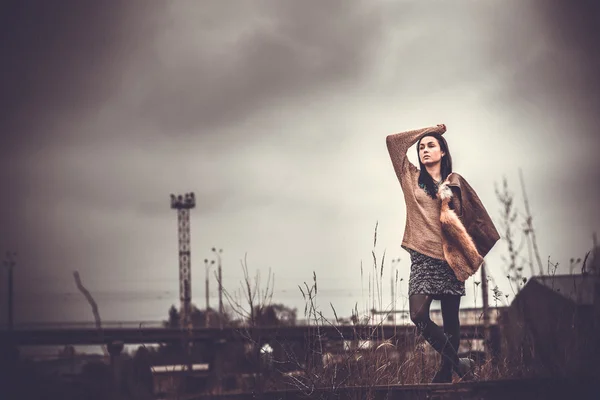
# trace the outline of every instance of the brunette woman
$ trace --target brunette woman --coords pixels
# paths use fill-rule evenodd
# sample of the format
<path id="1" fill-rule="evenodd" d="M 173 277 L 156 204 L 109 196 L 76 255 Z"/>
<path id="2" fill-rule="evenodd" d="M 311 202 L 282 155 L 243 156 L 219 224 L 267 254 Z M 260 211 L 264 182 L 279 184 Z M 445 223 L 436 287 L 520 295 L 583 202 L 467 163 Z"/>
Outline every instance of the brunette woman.
<path id="1" fill-rule="evenodd" d="M 462 379 L 473 366 L 472 360 L 458 357 L 460 334 L 459 309 L 461 297 L 465 295 L 465 279 L 475 273 L 483 261 L 484 257 L 499 237 L 497 231 L 475 192 L 461 176 L 452 172 L 452 160 L 447 142 L 442 136 L 446 131 L 445 125 L 438 126 L 390 135 L 386 140 L 387 147 L 404 195 L 407 213 L 402 247 L 411 255 L 411 266 L 408 294 L 409 298 L 410 316 L 420 333 L 441 356 L 441 364 L 431 383 L 452 382 L 452 370 Z M 431 320 L 429 314 L 431 301 L 440 299 L 443 321 L 443 330 Z M 417 142 L 419 168 L 412 164 L 406 156 L 407 150 Z M 449 212 L 453 218 L 447 218 Z M 441 197 L 442 192 L 448 196 Z"/>

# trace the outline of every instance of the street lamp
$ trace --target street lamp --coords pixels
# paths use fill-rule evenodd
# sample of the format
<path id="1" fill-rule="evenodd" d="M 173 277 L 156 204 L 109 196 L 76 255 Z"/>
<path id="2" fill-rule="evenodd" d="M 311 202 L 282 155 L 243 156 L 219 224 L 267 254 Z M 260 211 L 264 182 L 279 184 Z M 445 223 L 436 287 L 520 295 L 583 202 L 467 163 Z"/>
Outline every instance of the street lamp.
<path id="1" fill-rule="evenodd" d="M 211 259 L 210 264 L 208 259 L 204 259 L 205 269 L 205 299 L 206 305 L 205 320 L 205 324 L 207 328 L 209 325 L 209 307 L 210 309 L 209 300 L 209 270 L 210 266 L 214 265 L 215 261 Z"/>
<path id="2" fill-rule="evenodd" d="M 223 313 L 222 292 L 222 266 L 221 257 L 222 249 L 217 250 L 214 246 L 211 250 L 217 256 L 218 262 L 218 270 L 219 304 L 219 325 L 222 330 L 223 326 L 222 321 L 223 317 Z"/>

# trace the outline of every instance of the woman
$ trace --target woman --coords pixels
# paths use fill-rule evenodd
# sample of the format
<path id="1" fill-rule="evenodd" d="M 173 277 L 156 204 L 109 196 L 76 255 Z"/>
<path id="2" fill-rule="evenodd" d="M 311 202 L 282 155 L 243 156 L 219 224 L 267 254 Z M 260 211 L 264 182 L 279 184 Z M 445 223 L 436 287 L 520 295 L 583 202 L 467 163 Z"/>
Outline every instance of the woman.
<path id="1" fill-rule="evenodd" d="M 442 136 L 447 128 L 443 125 L 390 135 L 385 139 L 393 166 L 402 188 L 407 210 L 406 224 L 402 246 L 411 255 L 411 268 L 409 282 L 409 298 L 410 316 L 420 333 L 441 356 L 441 365 L 431 383 L 452 382 L 452 371 L 463 377 L 471 367 L 471 359 L 459 359 L 457 353 L 460 337 L 459 309 L 461 297 L 465 295 L 465 279 L 476 271 L 484 257 L 499 237 L 492 222 L 473 189 L 457 174 L 452 174 L 452 160 L 446 141 Z M 443 330 L 429 318 L 430 303 L 435 299 L 441 301 Z M 406 156 L 407 151 L 416 141 L 420 169 L 413 165 Z M 452 212 L 457 226 L 448 227 L 443 216 Z M 467 258 L 469 245 L 475 250 L 476 258 Z M 445 193 L 456 194 L 452 200 L 440 196 L 444 187 Z M 452 233 L 461 232 L 465 240 Z M 445 199 L 443 208 L 441 198 Z M 452 260 L 452 265 L 446 260 Z"/>

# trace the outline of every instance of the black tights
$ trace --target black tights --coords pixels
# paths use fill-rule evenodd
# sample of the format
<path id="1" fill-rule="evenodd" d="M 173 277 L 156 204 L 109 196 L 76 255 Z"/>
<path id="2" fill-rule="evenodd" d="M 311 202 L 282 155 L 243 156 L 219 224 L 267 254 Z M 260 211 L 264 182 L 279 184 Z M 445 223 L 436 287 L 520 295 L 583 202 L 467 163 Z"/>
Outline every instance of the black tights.
<path id="1" fill-rule="evenodd" d="M 458 368 L 458 357 L 457 353 L 460 339 L 460 325 L 458 313 L 461 297 L 457 295 L 446 295 L 441 297 L 441 306 L 443 321 L 443 330 L 429 318 L 430 306 L 433 299 L 432 295 L 420 294 L 415 294 L 410 296 L 409 300 L 411 320 L 415 323 L 419 331 L 430 344 L 442 357 L 442 369 L 448 371 Z"/>

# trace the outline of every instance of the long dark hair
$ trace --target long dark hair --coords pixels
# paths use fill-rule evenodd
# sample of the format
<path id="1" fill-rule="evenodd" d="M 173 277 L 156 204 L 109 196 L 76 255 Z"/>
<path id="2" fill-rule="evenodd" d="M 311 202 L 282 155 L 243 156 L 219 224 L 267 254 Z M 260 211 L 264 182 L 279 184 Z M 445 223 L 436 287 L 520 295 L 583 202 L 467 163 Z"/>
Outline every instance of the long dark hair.
<path id="1" fill-rule="evenodd" d="M 419 149 L 421 141 L 424 137 L 430 136 L 434 138 L 438 141 L 440 148 L 445 154 L 441 159 L 440 166 L 441 177 L 443 182 L 452 172 L 452 158 L 446 141 L 441 134 L 435 132 L 431 132 L 423 135 L 419 140 L 417 144 L 417 155 L 420 168 L 420 173 L 418 181 L 420 186 L 425 190 L 428 195 L 434 199 L 436 199 L 437 187 L 424 165 L 422 164 L 419 153 Z"/>

